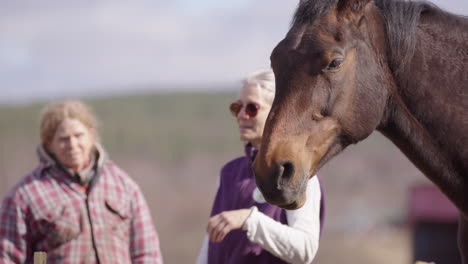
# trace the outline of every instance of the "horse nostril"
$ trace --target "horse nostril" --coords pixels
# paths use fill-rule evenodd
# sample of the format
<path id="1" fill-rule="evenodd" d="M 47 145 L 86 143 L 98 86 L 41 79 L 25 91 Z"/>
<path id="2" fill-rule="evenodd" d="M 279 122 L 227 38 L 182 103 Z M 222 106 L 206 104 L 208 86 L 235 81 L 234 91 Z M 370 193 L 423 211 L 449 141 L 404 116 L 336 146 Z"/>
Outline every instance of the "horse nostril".
<path id="1" fill-rule="evenodd" d="M 294 174 L 294 167 L 293 163 L 289 161 L 284 161 L 286 162 L 281 162 L 279 165 L 279 170 L 277 186 L 278 189 L 281 190 L 283 186 L 287 185 L 293 176 Z"/>

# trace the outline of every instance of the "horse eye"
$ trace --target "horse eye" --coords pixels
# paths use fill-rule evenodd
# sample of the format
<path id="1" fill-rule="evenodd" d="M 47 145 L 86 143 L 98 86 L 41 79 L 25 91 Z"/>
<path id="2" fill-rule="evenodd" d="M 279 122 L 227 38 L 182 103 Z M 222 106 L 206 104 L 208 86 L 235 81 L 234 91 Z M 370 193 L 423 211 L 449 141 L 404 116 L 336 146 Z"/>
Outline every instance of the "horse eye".
<path id="1" fill-rule="evenodd" d="M 330 63 L 324 70 L 327 71 L 331 71 L 339 69 L 342 65 L 344 61 L 344 60 L 340 58 L 341 59 L 333 59 Z"/>

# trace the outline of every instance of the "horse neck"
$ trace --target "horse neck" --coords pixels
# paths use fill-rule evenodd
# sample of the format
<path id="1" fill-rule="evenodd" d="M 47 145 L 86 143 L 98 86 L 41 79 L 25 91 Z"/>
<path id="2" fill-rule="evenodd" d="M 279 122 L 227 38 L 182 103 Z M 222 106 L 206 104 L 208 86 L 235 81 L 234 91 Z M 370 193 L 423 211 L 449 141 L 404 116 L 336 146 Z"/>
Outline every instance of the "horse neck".
<path id="1" fill-rule="evenodd" d="M 466 173 L 468 169 L 468 152 L 465 148 L 468 144 L 468 124 L 466 116 L 468 116 L 468 74 L 466 70 L 468 66 L 468 20 L 440 12 L 430 16 L 423 15 L 416 31 L 417 36 L 415 53 L 404 72 L 397 77 L 394 92 L 390 97 L 386 113 L 387 121 L 378 129 L 395 143 L 410 160 L 434 182 L 457 206 L 468 218 L 468 200 L 465 195 L 468 188 L 468 181 Z"/>

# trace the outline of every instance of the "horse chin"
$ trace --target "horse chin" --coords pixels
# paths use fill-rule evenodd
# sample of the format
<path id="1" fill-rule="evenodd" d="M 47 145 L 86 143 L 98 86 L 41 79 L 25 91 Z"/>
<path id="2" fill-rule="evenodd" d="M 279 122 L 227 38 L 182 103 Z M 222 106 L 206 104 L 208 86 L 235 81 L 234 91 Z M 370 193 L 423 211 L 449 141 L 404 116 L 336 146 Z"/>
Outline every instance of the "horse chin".
<path id="1" fill-rule="evenodd" d="M 259 188 L 260 190 L 263 194 L 265 199 L 268 203 L 272 204 L 284 209 L 291 210 L 297 209 L 302 207 L 306 201 L 306 197 L 303 191 L 296 192 L 296 194 L 293 194 L 290 192 L 282 193 L 284 194 L 275 193 L 275 195 L 268 195 L 267 193 L 263 193 L 263 192 L 261 188 Z"/>
<path id="2" fill-rule="evenodd" d="M 293 210 L 301 208 L 305 203 L 306 201 L 306 196 L 304 192 L 300 192 L 295 198 L 288 201 L 284 201 L 283 203 L 276 203 L 277 206 L 288 210 Z"/>
<path id="3" fill-rule="evenodd" d="M 287 210 L 295 210 L 301 208 L 305 203 L 305 199 L 299 199 L 287 205 L 283 206 L 278 206 L 280 207 Z"/>

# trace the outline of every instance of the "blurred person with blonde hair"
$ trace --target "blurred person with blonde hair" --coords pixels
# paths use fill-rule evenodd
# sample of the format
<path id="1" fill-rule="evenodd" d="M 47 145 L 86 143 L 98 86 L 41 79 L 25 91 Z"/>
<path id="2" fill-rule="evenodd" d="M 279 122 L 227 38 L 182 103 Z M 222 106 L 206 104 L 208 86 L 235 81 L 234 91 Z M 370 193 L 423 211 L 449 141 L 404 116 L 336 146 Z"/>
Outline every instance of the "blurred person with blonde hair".
<path id="1" fill-rule="evenodd" d="M 266 120 L 272 105 L 275 93 L 275 81 L 273 72 L 269 70 L 259 70 L 248 76 L 243 82 L 238 99 L 230 105 L 230 112 L 236 119 L 241 139 L 245 143 L 245 155 L 228 162 L 221 170 L 217 191 L 207 228 L 207 234 L 204 239 L 196 264 L 237 263 L 247 264 L 252 263 L 260 264 L 285 263 L 311 263 L 317 253 L 323 218 L 323 197 L 318 177 L 313 177 L 308 181 L 307 194 L 307 200 L 304 206 L 297 210 L 286 210 L 267 203 L 255 183 L 255 179 L 251 168 L 251 164 L 261 146 L 261 141 Z"/>
<path id="2" fill-rule="evenodd" d="M 41 251 L 48 252 L 47 263 L 146 263 L 163 264 L 157 235 L 147 204 L 139 187 L 126 173 L 108 158 L 98 139 L 96 118 L 88 106 L 79 101 L 66 101 L 47 105 L 43 111 L 40 122 L 40 138 L 41 142 L 37 148 L 39 163 L 37 167 L 16 184 L 3 201 L 0 208 L 0 263 L 31 263 L 34 252 Z"/>

